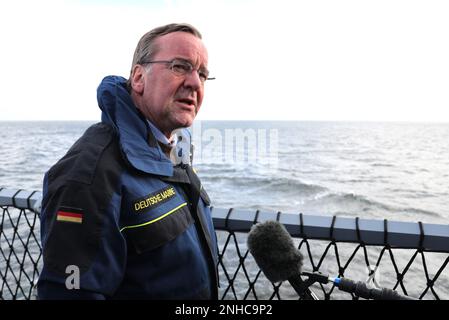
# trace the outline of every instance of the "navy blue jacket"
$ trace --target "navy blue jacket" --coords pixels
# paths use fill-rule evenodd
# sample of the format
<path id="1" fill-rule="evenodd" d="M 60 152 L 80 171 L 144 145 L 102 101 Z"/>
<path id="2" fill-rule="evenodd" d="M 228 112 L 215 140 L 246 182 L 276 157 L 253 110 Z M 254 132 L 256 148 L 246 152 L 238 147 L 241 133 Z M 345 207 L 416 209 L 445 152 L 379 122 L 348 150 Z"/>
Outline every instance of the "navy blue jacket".
<path id="1" fill-rule="evenodd" d="M 44 266 L 38 282 L 38 299 L 217 299 L 217 250 L 216 239 L 210 212 L 210 200 L 189 165 L 174 166 L 164 154 L 153 136 L 145 118 L 136 108 L 126 88 L 126 79 L 114 76 L 104 78 L 98 89 L 98 102 L 102 112 L 102 122 L 89 127 L 84 134 L 56 164 L 45 174 L 41 218 L 41 232 Z M 73 268 L 79 271 L 79 290 L 75 279 L 76 273 Z"/>

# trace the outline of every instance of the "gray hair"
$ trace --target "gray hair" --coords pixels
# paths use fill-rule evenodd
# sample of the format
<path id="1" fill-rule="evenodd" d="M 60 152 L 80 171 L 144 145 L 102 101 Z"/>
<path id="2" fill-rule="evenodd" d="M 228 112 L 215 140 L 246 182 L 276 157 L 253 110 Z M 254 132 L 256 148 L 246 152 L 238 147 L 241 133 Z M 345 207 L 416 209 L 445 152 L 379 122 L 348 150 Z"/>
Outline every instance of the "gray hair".
<path id="1" fill-rule="evenodd" d="M 202 39 L 201 33 L 194 27 L 192 25 L 184 23 L 173 23 L 169 24 L 155 28 L 151 30 L 142 36 L 138 43 L 134 53 L 130 74 L 130 76 L 127 82 L 128 89 L 131 89 L 131 80 L 133 73 L 133 69 L 135 65 L 144 63 L 150 60 L 158 50 L 154 43 L 157 38 L 170 33 L 177 32 L 186 32 L 192 34 L 198 38 Z"/>

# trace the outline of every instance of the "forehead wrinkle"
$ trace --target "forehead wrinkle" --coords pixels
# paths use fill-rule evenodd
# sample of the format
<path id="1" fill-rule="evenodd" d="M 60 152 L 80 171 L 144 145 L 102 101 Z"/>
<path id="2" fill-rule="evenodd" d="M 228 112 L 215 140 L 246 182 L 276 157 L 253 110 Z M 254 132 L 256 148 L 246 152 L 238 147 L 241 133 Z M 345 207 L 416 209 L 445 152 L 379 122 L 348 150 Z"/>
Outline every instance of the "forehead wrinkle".
<path id="1" fill-rule="evenodd" d="M 192 41 L 186 41 L 186 36 L 179 34 L 179 31 L 174 33 L 168 34 L 160 37 L 155 40 L 156 53 L 154 57 L 158 56 L 157 59 L 168 59 L 179 58 L 190 61 L 194 66 L 207 67 L 208 59 L 208 52 L 201 40 L 193 35 L 186 33 L 187 37 L 191 36 Z"/>

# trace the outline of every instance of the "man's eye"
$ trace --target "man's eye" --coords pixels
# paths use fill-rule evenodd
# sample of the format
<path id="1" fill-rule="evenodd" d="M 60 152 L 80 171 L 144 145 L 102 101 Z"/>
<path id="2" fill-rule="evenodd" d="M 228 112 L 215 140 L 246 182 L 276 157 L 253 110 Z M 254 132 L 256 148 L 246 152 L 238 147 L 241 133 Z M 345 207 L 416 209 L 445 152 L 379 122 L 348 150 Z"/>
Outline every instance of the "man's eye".
<path id="1" fill-rule="evenodd" d="M 189 72 L 190 70 L 190 69 L 189 65 L 181 63 L 173 63 L 172 67 L 173 71 L 184 74 Z"/>
<path id="2" fill-rule="evenodd" d="M 201 81 L 203 81 L 203 82 L 207 80 L 208 76 L 207 73 L 203 72 L 199 72 L 199 76 Z"/>

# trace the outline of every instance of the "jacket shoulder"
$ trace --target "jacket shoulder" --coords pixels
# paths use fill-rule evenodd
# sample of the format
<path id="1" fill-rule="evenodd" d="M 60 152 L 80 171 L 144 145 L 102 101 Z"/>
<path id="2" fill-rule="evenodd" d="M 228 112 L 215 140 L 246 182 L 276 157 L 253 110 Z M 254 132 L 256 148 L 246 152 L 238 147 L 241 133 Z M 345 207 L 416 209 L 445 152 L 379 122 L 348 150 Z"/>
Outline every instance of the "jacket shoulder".
<path id="1" fill-rule="evenodd" d="M 117 140 L 117 136 L 112 126 L 102 123 L 97 123 L 88 128 L 84 133 L 72 146 L 68 151 L 48 172 L 48 180 L 49 184 L 55 184 L 64 183 L 71 181 L 82 183 L 89 185 L 93 183 L 97 174 L 98 170 L 107 170 L 109 166 L 114 168 L 113 172 L 117 172 L 118 165 L 117 162 L 120 158 L 120 153 Z"/>

